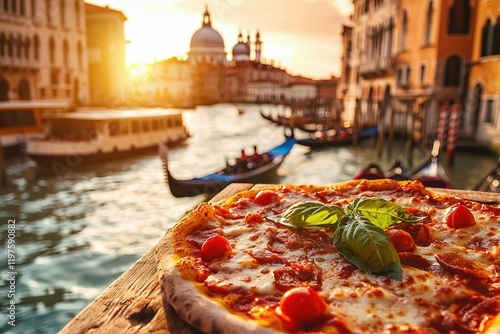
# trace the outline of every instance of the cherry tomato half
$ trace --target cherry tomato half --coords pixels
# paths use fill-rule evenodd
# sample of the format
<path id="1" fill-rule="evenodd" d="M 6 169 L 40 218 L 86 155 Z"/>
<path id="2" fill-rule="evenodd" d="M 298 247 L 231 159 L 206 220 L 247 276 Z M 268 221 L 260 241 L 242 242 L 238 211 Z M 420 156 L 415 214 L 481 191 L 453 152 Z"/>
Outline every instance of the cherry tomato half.
<path id="1" fill-rule="evenodd" d="M 267 205 L 273 203 L 278 203 L 280 199 L 279 195 L 275 192 L 271 190 L 262 190 L 257 193 L 257 194 L 254 199 L 254 203 L 261 205 Z"/>
<path id="2" fill-rule="evenodd" d="M 322 318 L 327 307 L 326 303 L 317 293 L 312 287 L 297 287 L 289 290 L 283 295 L 280 301 L 280 308 L 282 313 L 289 318 L 302 324 L 311 324 Z"/>
<path id="3" fill-rule="evenodd" d="M 459 203 L 457 203 L 446 210 L 444 214 L 443 221 L 448 227 L 456 229 L 458 228 L 467 227 L 475 225 L 475 219 L 473 215 L 467 207 Z"/>
<path id="4" fill-rule="evenodd" d="M 407 232 L 401 229 L 393 228 L 385 230 L 385 231 L 389 237 L 395 248 L 398 253 L 403 252 L 413 252 L 415 248 L 415 243 L 411 235 Z"/>
<path id="5" fill-rule="evenodd" d="M 216 235 L 209 238 L 202 244 L 201 251 L 202 258 L 206 261 L 211 261 L 215 259 L 224 257 L 232 252 L 232 248 L 228 241 L 224 236 Z"/>

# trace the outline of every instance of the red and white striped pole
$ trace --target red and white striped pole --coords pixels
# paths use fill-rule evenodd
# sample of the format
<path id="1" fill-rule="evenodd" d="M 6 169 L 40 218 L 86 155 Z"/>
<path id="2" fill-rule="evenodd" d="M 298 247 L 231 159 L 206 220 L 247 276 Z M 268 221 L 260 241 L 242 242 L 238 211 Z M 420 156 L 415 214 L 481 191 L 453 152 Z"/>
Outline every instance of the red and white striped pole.
<path id="1" fill-rule="evenodd" d="M 437 138 L 440 142 L 442 148 L 445 144 L 445 135 L 447 131 L 447 128 L 449 120 L 449 104 L 446 102 L 444 102 L 441 107 L 439 120 Z"/>
<path id="2" fill-rule="evenodd" d="M 447 161 L 452 162 L 456 144 L 456 142 L 458 135 L 458 129 L 461 116 L 461 109 L 462 111 L 461 105 L 456 101 L 451 107 L 450 120 L 448 133 L 447 152 Z"/>

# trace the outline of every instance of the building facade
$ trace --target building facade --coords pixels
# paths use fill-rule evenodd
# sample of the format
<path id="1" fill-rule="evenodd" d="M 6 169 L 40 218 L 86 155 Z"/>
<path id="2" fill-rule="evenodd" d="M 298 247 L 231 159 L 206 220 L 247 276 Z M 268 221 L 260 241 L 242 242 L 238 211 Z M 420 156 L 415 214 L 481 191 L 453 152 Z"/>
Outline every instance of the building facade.
<path id="1" fill-rule="evenodd" d="M 467 139 L 476 132 L 468 128 L 469 121 L 472 117 L 464 106 L 468 104 L 469 81 L 475 67 L 473 59 L 473 46 L 477 41 L 478 24 L 483 27 L 485 23 L 476 23 L 481 1 L 459 0 L 353 0 L 354 8 L 351 24 L 343 29 L 343 39 L 342 78 L 338 95 L 343 105 L 345 118 L 366 123 L 375 121 L 393 131 L 408 131 L 417 140 L 425 141 L 437 135 L 439 118 L 443 106 L 454 104 L 460 106 L 460 137 Z M 490 27 L 496 24 L 494 14 L 490 14 Z M 484 1 L 492 7 L 499 8 L 495 1 Z"/>
<path id="2" fill-rule="evenodd" d="M 464 129 L 469 136 L 475 138 L 477 141 L 493 147 L 500 148 L 500 3 L 496 1 L 479 0 L 477 3 L 477 9 L 476 22 L 473 33 L 474 33 L 468 87 L 467 101 L 465 111 Z"/>
<path id="3" fill-rule="evenodd" d="M 85 28 L 85 13 L 83 0 L 64 1 L 53 1 L 16 0 L 12 1 L 2 1 L 0 5 L 0 101 L 25 100 L 70 100 L 74 106 L 88 103 L 89 98 L 88 89 L 88 76 Z"/>
<path id="4" fill-rule="evenodd" d="M 128 84 L 128 75 L 126 71 L 126 64 L 125 51 L 126 41 L 124 35 L 124 23 L 127 19 L 121 11 L 115 10 L 108 7 L 101 7 L 85 3 L 86 36 L 88 57 L 88 69 L 90 98 L 91 104 L 102 106 L 111 106 L 121 104 L 129 89 Z"/>

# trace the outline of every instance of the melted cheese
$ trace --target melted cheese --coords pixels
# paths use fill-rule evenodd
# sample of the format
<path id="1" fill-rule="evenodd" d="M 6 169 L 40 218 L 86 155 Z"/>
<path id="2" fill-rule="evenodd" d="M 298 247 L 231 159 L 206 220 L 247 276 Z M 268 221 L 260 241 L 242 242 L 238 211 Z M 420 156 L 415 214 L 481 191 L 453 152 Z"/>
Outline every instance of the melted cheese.
<path id="1" fill-rule="evenodd" d="M 427 329 L 432 328 L 431 323 L 439 322 L 451 305 L 475 296 L 477 292 L 450 278 L 441 277 L 432 272 L 403 265 L 403 281 L 398 281 L 385 277 L 373 276 L 355 268 L 347 277 L 341 274 L 339 264 L 346 261 L 341 254 L 334 252 L 308 254 L 304 249 L 298 248 L 276 254 L 284 261 L 293 263 L 305 258 L 316 265 L 321 274 L 322 285 L 319 293 L 329 303 L 329 312 L 345 320 L 350 330 L 357 333 L 388 333 Z M 493 221 L 486 212 L 472 211 L 477 223 L 471 227 L 459 229 L 451 229 L 441 221 L 446 207 L 440 208 L 431 205 L 417 197 L 385 195 L 374 192 L 367 195 L 383 197 L 407 208 L 417 208 L 423 211 L 430 210 L 432 214 L 431 232 L 436 242 L 427 247 L 418 246 L 414 253 L 421 255 L 434 266 L 440 266 L 436 261 L 436 255 L 453 253 L 473 262 L 485 270 L 498 289 L 499 282 L 499 251 L 500 226 L 496 216 Z M 233 249 L 233 253 L 230 257 L 212 261 L 209 266 L 212 273 L 205 279 L 205 284 L 225 287 L 229 291 L 235 291 L 241 288 L 249 290 L 260 296 L 274 295 L 280 293 L 274 282 L 273 271 L 285 267 L 284 263 L 259 263 L 251 254 L 268 251 L 273 236 L 266 221 L 261 223 L 246 224 L 243 218 L 226 220 L 222 224 L 223 235 L 228 239 Z M 265 216 L 284 211 L 288 207 L 295 203 L 315 199 L 309 192 L 290 192 L 280 196 L 282 202 L 264 207 L 248 202 L 244 208 L 244 213 L 257 212 Z"/>

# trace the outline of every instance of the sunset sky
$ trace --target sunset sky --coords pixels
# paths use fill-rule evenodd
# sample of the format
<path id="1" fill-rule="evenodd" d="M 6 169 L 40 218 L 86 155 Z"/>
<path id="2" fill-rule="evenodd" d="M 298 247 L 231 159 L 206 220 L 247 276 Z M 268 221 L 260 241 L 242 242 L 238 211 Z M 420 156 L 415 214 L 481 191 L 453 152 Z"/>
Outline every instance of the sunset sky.
<path id="1" fill-rule="evenodd" d="M 113 9 L 122 11 L 127 18 L 125 25 L 125 37 L 129 42 L 126 52 L 127 64 L 140 63 L 150 63 L 172 57 L 186 58 L 192 34 L 201 27 L 204 8 L 208 5 L 213 27 L 221 34 L 224 40 L 226 52 L 230 53 L 237 40 L 238 32 L 242 32 L 245 37 L 249 31 L 252 41 L 258 29 L 263 42 L 262 57 L 267 62 L 273 60 L 275 65 L 286 68 L 289 73 L 322 79 L 340 75 L 341 39 L 342 25 L 348 23 L 348 18 L 352 11 L 352 0 L 193 0 L 87 0 L 86 2 L 103 6 L 108 5 Z"/>

